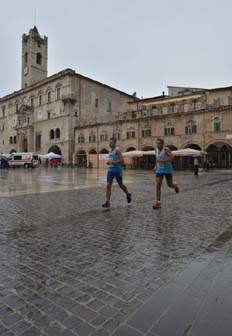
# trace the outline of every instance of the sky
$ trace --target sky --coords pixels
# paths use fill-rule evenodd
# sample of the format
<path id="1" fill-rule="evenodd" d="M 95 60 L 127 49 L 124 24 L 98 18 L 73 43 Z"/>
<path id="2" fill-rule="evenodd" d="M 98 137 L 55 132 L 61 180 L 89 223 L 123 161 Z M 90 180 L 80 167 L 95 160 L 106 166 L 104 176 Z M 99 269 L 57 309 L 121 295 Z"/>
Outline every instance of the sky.
<path id="1" fill-rule="evenodd" d="M 1 17 L 0 24 L 0 97 L 17 90 L 21 89 L 21 36 L 36 24 L 41 35 L 46 35 L 48 39 L 48 76 L 70 67 L 81 74 L 131 94 L 137 92 L 138 97 L 151 97 L 167 92 L 167 86 L 188 86 L 204 88 L 211 88 L 232 85 L 232 44 L 231 40 L 232 24 L 232 0 L 73 0 L 60 1 L 50 0 L 7 0 L 0 0 Z"/>

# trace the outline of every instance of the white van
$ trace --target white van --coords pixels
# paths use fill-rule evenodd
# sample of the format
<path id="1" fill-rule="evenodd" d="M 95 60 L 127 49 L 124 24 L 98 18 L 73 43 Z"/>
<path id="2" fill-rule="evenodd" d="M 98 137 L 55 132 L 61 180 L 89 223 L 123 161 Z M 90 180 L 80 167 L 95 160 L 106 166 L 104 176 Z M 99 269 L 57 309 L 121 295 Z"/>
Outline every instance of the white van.
<path id="1" fill-rule="evenodd" d="M 15 152 L 17 153 L 12 153 L 8 162 L 9 162 L 10 167 L 20 167 L 29 168 L 33 168 L 39 165 L 39 163 L 40 163 L 38 154 L 30 153 L 19 153 Z"/>

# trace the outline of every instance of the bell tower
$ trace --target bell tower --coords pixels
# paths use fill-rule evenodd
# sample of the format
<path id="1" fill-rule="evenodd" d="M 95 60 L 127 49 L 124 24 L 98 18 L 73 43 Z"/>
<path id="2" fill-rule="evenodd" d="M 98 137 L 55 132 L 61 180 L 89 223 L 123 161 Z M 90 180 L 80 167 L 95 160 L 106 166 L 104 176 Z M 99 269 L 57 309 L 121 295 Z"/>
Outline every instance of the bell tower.
<path id="1" fill-rule="evenodd" d="M 41 37 L 36 26 L 34 28 L 29 30 L 29 34 L 23 34 L 22 39 L 22 67 L 21 84 L 22 88 L 27 87 L 47 77 L 47 65 L 48 45 L 48 41 L 47 36 Z"/>

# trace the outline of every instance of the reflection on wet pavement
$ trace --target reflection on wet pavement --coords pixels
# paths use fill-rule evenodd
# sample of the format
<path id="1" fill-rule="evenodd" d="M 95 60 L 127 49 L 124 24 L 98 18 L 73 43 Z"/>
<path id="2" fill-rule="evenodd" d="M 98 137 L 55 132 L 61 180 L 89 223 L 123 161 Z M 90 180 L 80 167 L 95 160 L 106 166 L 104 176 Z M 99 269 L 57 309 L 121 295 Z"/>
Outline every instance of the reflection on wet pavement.
<path id="1" fill-rule="evenodd" d="M 151 172 L 131 171 L 125 172 L 125 179 L 133 196 L 133 203 L 128 205 L 124 196 L 117 187 L 113 187 L 112 200 L 112 209 L 108 211 L 101 210 L 101 205 L 104 200 L 105 171 L 69 169 L 59 170 L 12 171 L 0 173 L 1 196 L 0 201 L 1 216 L 0 239 L 0 335 L 92 335 L 145 336 L 219 335 L 219 324 L 223 321 L 220 335 L 230 335 L 231 324 L 229 316 L 232 306 L 231 293 L 232 267 L 232 214 L 231 201 L 232 173 L 228 172 L 203 173 L 197 178 L 191 174 L 176 173 L 176 179 L 181 187 L 181 192 L 177 195 L 164 184 L 162 208 L 155 212 L 151 206 L 154 199 L 154 176 Z"/>

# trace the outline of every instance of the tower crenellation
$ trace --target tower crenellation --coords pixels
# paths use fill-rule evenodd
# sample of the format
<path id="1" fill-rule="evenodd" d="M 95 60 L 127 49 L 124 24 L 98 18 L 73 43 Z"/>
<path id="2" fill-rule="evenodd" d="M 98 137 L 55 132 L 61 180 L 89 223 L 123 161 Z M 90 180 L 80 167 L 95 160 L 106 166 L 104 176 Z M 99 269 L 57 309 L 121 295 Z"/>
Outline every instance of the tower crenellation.
<path id="1" fill-rule="evenodd" d="M 22 78 L 21 83 L 23 88 L 27 87 L 47 77 L 47 70 L 48 40 L 46 36 L 42 36 L 40 35 L 36 26 L 34 28 L 30 29 L 29 34 L 23 34 L 22 39 Z"/>

